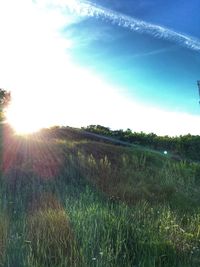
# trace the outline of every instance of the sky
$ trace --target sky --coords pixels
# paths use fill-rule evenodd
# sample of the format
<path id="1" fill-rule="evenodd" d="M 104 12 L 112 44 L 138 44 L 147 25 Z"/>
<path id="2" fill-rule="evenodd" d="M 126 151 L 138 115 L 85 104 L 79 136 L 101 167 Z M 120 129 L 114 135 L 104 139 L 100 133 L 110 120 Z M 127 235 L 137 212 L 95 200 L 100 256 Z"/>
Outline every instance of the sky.
<path id="1" fill-rule="evenodd" d="M 159 135 L 173 135 L 193 134 L 200 135 L 200 114 L 199 95 L 197 87 L 197 81 L 200 77 L 200 18 L 199 14 L 200 4 L 199 0 L 188 1 L 184 0 L 171 1 L 153 0 L 88 0 L 34 0 L 0 0 L 0 87 L 12 92 L 12 102 L 8 111 L 8 120 L 18 132 L 27 132 L 55 125 L 79 127 L 94 124 L 100 124 L 115 129 L 131 129 L 138 132 L 142 131 L 148 133 L 153 132 Z"/>

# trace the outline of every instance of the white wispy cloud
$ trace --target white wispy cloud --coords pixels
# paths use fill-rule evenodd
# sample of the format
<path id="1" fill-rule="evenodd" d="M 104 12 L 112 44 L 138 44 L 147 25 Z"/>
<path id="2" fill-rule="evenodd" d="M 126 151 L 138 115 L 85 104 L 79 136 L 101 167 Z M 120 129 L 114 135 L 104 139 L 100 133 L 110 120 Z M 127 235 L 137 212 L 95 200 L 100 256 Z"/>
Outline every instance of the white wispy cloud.
<path id="1" fill-rule="evenodd" d="M 103 7 L 95 4 L 89 1 L 83 0 L 60 0 L 56 1 L 52 0 L 51 3 L 62 9 L 68 9 L 68 11 L 77 13 L 81 16 L 94 17 L 106 19 L 115 24 L 129 29 L 132 31 L 140 33 L 148 34 L 154 37 L 171 41 L 188 48 L 193 50 L 200 51 L 200 40 L 194 37 L 181 33 L 160 25 L 154 24 L 128 16 L 118 12 Z"/>
<path id="2" fill-rule="evenodd" d="M 167 48 L 163 48 L 150 51 L 142 53 L 135 54 L 131 56 L 132 60 L 133 58 L 144 57 L 153 56 L 168 52 L 173 50 L 174 49 L 174 45 L 173 47 Z"/>

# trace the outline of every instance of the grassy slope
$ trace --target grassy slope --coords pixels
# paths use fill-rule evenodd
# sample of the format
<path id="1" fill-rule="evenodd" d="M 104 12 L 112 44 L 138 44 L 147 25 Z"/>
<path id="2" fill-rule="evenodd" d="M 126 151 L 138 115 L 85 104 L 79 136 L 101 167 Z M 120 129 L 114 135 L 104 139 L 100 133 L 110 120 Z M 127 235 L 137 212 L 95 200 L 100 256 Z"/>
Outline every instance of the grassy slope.
<path id="1" fill-rule="evenodd" d="M 1 210 L 0 223 L 0 266 L 21 267 L 64 266 L 90 267 L 97 266 L 101 267 L 142 266 L 146 267 L 159 266 L 200 266 L 200 213 L 199 209 L 200 199 L 199 165 L 182 162 L 178 162 L 139 148 L 130 148 L 103 142 L 74 130 L 69 130 L 60 135 L 40 135 L 27 138 L 4 138 L 3 161 L 3 173 L 0 194 L 0 206 Z"/>

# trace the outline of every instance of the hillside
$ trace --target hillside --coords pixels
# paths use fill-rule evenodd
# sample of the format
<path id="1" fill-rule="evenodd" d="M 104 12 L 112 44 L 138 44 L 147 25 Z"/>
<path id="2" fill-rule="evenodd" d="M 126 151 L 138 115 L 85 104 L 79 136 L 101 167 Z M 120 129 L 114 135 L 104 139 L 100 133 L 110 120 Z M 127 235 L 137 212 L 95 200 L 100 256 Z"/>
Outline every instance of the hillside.
<path id="1" fill-rule="evenodd" d="M 37 134 L 23 137 L 4 134 L 3 143 L 2 173 L 0 195 L 0 266 L 25 267 L 64 267 L 68 266 L 87 267 L 123 267 L 142 266 L 146 267 L 159 266 L 178 267 L 200 266 L 200 212 L 199 208 L 200 200 L 200 167 L 198 163 L 176 160 L 159 153 L 137 146 L 133 146 L 92 135 L 80 130 L 71 128 L 60 129 L 55 127 L 49 130 L 44 130 Z"/>
<path id="2" fill-rule="evenodd" d="M 191 134 L 176 136 L 166 136 L 168 135 L 162 136 L 157 135 L 154 133 L 149 133 L 147 134 L 143 132 L 133 132 L 129 129 L 125 130 L 119 129 L 121 130 L 112 130 L 108 127 L 106 127 L 99 125 L 91 125 L 81 128 L 88 132 L 94 134 L 99 134 L 108 137 L 114 138 L 117 140 L 124 142 L 128 142 L 129 144 L 142 146 L 153 150 L 160 151 L 166 150 L 171 153 L 174 157 L 184 159 L 190 161 L 196 161 L 200 162 L 200 135 L 191 135 Z"/>

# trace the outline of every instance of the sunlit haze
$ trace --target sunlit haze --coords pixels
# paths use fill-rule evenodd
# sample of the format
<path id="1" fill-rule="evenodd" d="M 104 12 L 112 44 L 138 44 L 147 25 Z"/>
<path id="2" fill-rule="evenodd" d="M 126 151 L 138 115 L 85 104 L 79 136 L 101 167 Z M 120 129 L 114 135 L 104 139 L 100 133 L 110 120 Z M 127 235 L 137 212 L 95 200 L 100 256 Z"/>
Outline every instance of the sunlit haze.
<path id="1" fill-rule="evenodd" d="M 53 1 L 8 0 L 0 2 L 0 33 L 1 37 L 0 48 L 0 87 L 10 91 L 12 95 L 12 101 L 7 114 L 8 121 L 18 133 L 26 133 L 36 131 L 41 128 L 48 127 L 55 125 L 80 127 L 92 124 L 100 124 L 115 129 L 130 128 L 134 131 L 154 132 L 161 135 L 200 134 L 200 119 L 196 81 L 200 77 L 196 77 L 198 65 L 200 70 L 200 43 L 197 38 L 195 30 L 191 33 L 189 28 L 185 29 L 185 35 L 176 35 L 184 30 L 175 25 L 173 30 L 157 37 L 156 32 L 158 28 L 154 27 L 154 32 L 149 34 L 149 24 L 145 28 L 132 30 L 139 25 L 137 20 L 130 23 L 135 24 L 129 27 L 128 20 L 132 14 L 126 14 L 127 10 L 117 10 L 115 6 L 109 6 L 107 1 L 106 9 L 101 9 L 105 1 L 95 1 L 96 5 L 81 1 Z M 118 14 L 128 15 L 121 24 L 117 22 Z M 181 67 L 184 54 L 190 68 Z M 120 48 L 120 43 L 122 39 L 131 44 Z M 169 64 L 169 73 L 163 68 Z M 171 66 L 173 57 L 177 57 L 175 62 Z M 150 41 L 152 47 L 145 49 Z M 152 18 L 152 23 L 157 23 L 156 19 Z M 79 6 L 86 3 L 88 6 Z M 159 55 L 164 57 L 158 60 Z"/>

